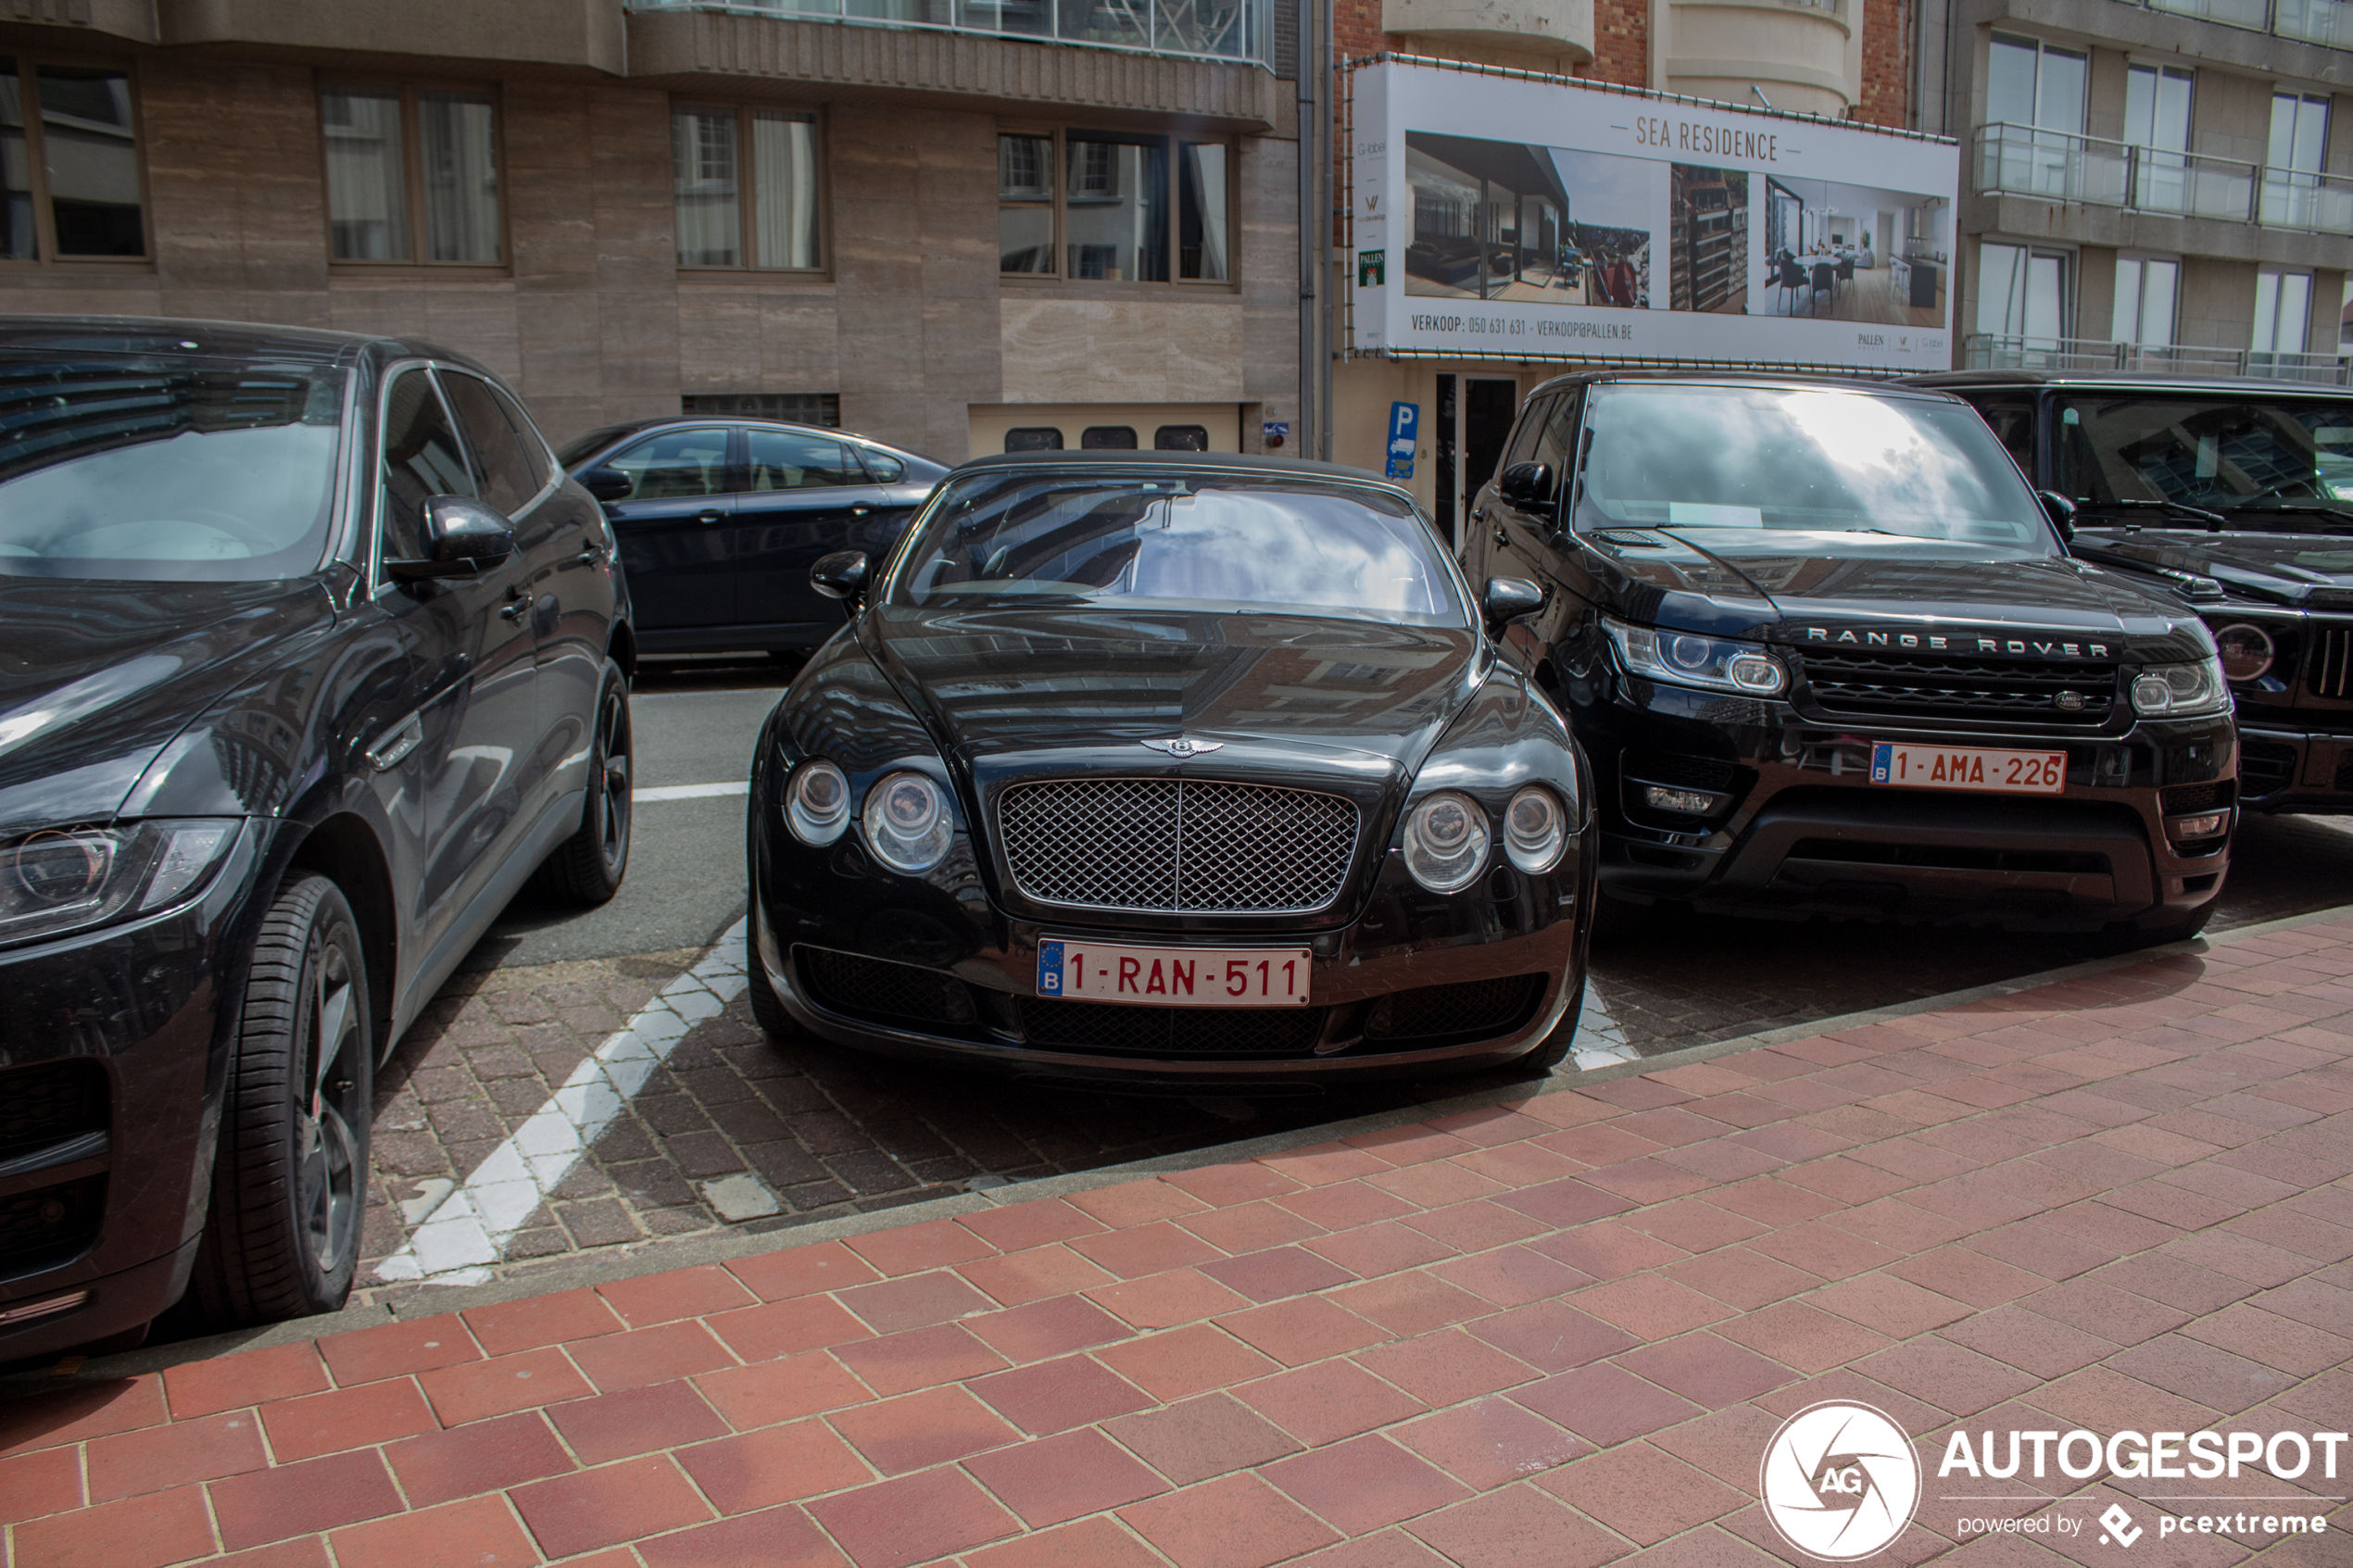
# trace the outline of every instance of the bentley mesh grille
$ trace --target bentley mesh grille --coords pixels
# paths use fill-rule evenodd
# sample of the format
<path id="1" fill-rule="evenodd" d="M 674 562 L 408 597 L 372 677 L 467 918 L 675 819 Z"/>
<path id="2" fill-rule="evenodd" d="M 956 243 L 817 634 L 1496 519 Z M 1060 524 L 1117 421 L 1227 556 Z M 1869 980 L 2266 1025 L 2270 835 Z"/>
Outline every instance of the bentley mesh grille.
<path id="1" fill-rule="evenodd" d="M 1365 1024 L 1367 1038 L 1386 1039 L 1497 1035 L 1525 1022 L 1540 998 L 1546 980 L 1542 974 L 1525 975 L 1415 988 L 1383 997 L 1373 1008 Z"/>
<path id="2" fill-rule="evenodd" d="M 2031 720 L 2041 724 L 2099 728 L 2107 722 L 2117 700 L 2118 667 L 2114 662 L 2095 660 L 2051 663 L 2020 660 L 1881 656 L 1875 651 L 1806 648 L 1801 657 L 1814 702 L 1825 712 L 1860 716 Z"/>
<path id="3" fill-rule="evenodd" d="M 1045 782 L 1011 785 L 1000 797 L 997 813 L 1006 859 L 1020 891 L 1038 902 L 1089 908 L 1184 913 L 1277 913 L 1319 910 L 1340 897 L 1358 835 L 1358 809 L 1344 797 L 1294 789 L 1201 780 L 1107 778 Z"/>

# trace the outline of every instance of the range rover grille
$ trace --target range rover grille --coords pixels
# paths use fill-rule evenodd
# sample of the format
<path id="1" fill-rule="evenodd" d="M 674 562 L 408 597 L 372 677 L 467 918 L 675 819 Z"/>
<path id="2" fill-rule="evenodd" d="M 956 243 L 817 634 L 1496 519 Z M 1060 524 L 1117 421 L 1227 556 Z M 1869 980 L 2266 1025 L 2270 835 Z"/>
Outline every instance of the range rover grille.
<path id="1" fill-rule="evenodd" d="M 1038 901 L 1076 907 L 1183 913 L 1306 912 L 1325 908 L 1340 896 L 1359 831 L 1357 808 L 1344 797 L 1294 789 L 1187 779 L 1084 779 L 1015 784 L 1002 793 L 997 813 L 1007 862 L 1022 893 Z"/>
<path id="2" fill-rule="evenodd" d="M 2117 703 L 2118 666 L 2113 661 L 2085 660 L 2047 663 L 2029 660 L 1922 658 L 1860 650 L 1808 648 L 1799 656 L 1814 702 L 1825 712 L 1866 718 L 1968 719 L 2029 721 L 2038 724 L 2098 729 L 2108 721 Z"/>

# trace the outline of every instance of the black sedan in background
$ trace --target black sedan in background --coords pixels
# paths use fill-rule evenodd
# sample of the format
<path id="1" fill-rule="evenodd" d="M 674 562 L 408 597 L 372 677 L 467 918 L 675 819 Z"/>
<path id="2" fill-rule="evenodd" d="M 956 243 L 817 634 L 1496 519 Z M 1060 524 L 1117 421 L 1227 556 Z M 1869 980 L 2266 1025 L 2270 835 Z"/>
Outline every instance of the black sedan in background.
<path id="1" fill-rule="evenodd" d="M 479 364 L 426 344 L 220 322 L 0 318 L 0 1361 L 132 1336 L 185 1292 L 190 1317 L 216 1328 L 333 1310 L 349 1291 L 359 1251 L 374 1069 L 525 879 L 587 904 L 611 897 L 628 862 L 630 759 L 627 599 L 603 516 L 565 475 L 513 395 Z"/>
<path id="2" fill-rule="evenodd" d="M 2202 615 L 2217 641 L 2237 709 L 2240 804 L 2253 810 L 2353 814 L 2353 395 L 2342 387 L 2251 380 L 1987 370 L 1920 379 L 1968 399 L 1985 418 L 2034 483 L 2070 499 L 2076 508 L 2070 553 L 2141 583 Z"/>
<path id="3" fill-rule="evenodd" d="M 810 569 L 825 553 L 855 548 L 881 559 L 948 469 L 920 456 L 824 427 L 753 419 L 688 416 L 607 427 L 585 433 L 559 449 L 560 462 L 606 507 L 630 579 L 638 635 L 647 651 L 803 650 L 822 643 L 841 622 L 841 612 L 811 588 Z"/>
<path id="4" fill-rule="evenodd" d="M 1057 1078 L 1264 1083 L 1270 1077 L 1415 1074 L 1510 1063 L 1541 1072 L 1567 1055 L 1579 1013 L 1592 871 L 1591 811 L 1578 752 L 1557 711 L 1493 652 L 1485 624 L 1535 604 L 1530 584 L 1498 581 L 1475 595 L 1407 493 L 1351 470 L 1233 457 L 1066 453 L 980 458 L 954 470 L 887 564 L 847 551 L 819 563 L 818 587 L 857 604 L 857 616 L 815 655 L 771 716 L 755 751 L 748 824 L 756 950 L 750 1001 L 764 1029 Z"/>

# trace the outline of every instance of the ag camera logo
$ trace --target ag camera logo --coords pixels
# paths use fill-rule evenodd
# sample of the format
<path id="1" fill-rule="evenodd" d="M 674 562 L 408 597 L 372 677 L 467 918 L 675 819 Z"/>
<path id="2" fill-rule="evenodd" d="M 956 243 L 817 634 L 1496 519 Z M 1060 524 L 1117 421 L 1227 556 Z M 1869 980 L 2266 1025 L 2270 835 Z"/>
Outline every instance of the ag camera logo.
<path id="1" fill-rule="evenodd" d="M 1800 1411 L 1780 1426 L 1767 1446 L 1761 1468 L 1760 1493 L 1768 1519 L 1784 1539 L 1799 1552 L 1820 1561 L 1849 1562 L 1870 1556 L 1893 1543 L 1911 1522 L 1920 1497 L 1921 1474 L 1909 1437 L 1890 1417 L 1869 1406 L 1828 1400 Z"/>

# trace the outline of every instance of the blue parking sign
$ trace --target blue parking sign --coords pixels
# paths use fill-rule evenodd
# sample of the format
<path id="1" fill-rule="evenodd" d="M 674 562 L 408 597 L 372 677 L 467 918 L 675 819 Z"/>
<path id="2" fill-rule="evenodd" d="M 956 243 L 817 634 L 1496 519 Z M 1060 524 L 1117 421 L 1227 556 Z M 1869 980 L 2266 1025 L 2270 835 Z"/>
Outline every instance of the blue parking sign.
<path id="1" fill-rule="evenodd" d="M 1392 404 L 1388 433 L 1387 455 L 1387 478 L 1403 481 L 1412 479 L 1418 428 L 1418 405 L 1400 400 Z"/>

